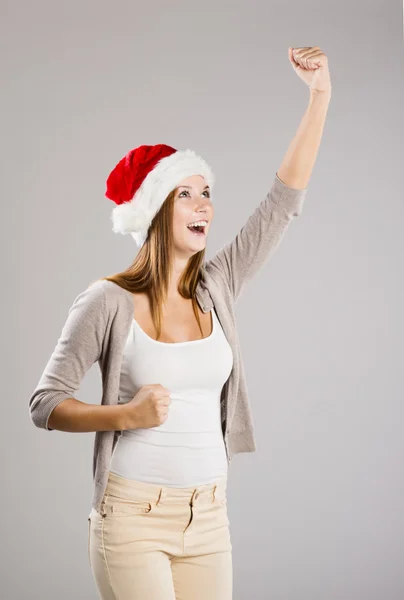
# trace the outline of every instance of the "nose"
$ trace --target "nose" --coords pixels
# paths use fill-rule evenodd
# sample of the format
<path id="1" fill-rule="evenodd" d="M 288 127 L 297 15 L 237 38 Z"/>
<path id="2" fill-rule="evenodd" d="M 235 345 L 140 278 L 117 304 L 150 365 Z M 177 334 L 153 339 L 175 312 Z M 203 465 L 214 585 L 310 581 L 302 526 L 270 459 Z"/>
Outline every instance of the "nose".
<path id="1" fill-rule="evenodd" d="M 207 214 L 209 205 L 210 205 L 210 198 L 201 197 L 199 203 L 198 201 L 197 211 L 195 212 L 203 212 L 206 214 Z"/>

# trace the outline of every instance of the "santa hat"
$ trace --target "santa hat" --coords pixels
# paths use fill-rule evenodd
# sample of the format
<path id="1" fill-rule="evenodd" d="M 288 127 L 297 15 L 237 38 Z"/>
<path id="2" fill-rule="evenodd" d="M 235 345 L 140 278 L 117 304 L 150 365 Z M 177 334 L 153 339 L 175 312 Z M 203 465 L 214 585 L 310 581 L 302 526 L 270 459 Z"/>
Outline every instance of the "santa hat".
<path id="1" fill-rule="evenodd" d="M 215 181 L 215 177 L 210 167 L 205 160 L 190 149 L 179 150 L 164 144 L 142 145 L 129 151 L 118 163 L 107 178 L 105 196 L 116 203 L 111 215 L 114 232 L 124 234 L 130 233 L 138 245 L 142 246 L 147 236 L 147 231 L 153 219 L 169 193 L 178 186 L 183 179 L 196 174 L 204 177 L 211 190 Z"/>

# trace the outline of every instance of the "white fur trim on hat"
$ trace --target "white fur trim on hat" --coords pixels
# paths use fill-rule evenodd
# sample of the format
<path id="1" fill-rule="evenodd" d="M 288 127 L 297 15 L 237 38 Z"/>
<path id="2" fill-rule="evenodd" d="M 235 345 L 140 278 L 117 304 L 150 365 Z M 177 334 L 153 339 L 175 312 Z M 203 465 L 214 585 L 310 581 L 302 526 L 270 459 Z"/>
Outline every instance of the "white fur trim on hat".
<path id="1" fill-rule="evenodd" d="M 215 176 L 211 168 L 204 159 L 191 150 L 178 150 L 172 154 L 161 159 L 147 175 L 131 200 L 115 207 L 112 211 L 113 231 L 117 233 L 126 234 L 130 233 L 140 247 L 147 237 L 147 232 L 152 220 L 169 194 L 184 178 L 194 175 L 200 175 L 204 177 L 211 190 L 215 182 Z"/>

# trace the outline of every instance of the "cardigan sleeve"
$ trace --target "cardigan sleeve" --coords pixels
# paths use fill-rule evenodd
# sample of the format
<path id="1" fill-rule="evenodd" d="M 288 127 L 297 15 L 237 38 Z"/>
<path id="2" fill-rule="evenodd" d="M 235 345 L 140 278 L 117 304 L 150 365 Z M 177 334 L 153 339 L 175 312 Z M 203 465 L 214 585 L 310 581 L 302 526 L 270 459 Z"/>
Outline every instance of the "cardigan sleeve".
<path id="1" fill-rule="evenodd" d="M 106 326 L 106 306 L 105 293 L 100 281 L 96 281 L 78 295 L 69 309 L 68 314 L 55 348 L 48 361 L 37 385 L 29 400 L 29 414 L 34 426 L 53 431 L 48 425 L 48 420 L 53 409 L 65 399 L 73 397 L 78 389 L 85 374 L 101 355 Z"/>
<path id="2" fill-rule="evenodd" d="M 234 302 L 238 298 L 244 286 L 268 260 L 272 256 L 282 239 L 291 221 L 301 213 L 304 200 L 308 188 L 300 189 L 288 187 L 276 174 L 272 186 L 266 196 L 249 217 L 234 239 L 221 248 L 212 258 L 206 262 L 206 269 L 211 272 L 213 277 L 216 273 L 224 279 L 231 292 Z"/>

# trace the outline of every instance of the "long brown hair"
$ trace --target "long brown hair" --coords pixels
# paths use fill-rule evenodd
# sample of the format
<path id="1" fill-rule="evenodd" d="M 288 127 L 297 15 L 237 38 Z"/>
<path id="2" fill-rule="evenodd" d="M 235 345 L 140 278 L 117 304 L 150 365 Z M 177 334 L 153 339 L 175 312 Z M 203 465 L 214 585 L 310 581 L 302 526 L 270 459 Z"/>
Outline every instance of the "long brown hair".
<path id="1" fill-rule="evenodd" d="M 111 281 L 128 291 L 134 293 L 146 293 L 149 299 L 151 315 L 157 334 L 157 340 L 160 336 L 162 324 L 162 305 L 167 296 L 168 287 L 173 258 L 173 208 L 176 188 L 169 194 L 153 219 L 149 228 L 147 237 L 132 263 L 126 270 L 100 279 Z M 178 289 L 181 296 L 191 300 L 194 313 L 203 337 L 195 291 L 201 275 L 200 271 L 205 257 L 205 248 L 191 257 L 179 280 Z"/>

